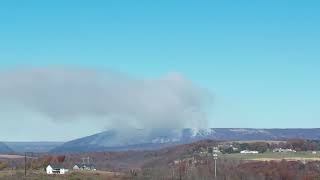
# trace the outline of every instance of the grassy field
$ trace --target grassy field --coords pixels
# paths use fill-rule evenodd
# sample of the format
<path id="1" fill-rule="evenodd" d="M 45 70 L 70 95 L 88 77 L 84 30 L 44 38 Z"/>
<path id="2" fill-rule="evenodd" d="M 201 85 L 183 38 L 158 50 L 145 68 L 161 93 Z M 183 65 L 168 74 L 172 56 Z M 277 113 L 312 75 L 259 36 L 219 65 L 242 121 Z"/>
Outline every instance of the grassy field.
<path id="1" fill-rule="evenodd" d="M 22 179 L 29 180 L 106 180 L 104 179 L 113 180 L 126 180 L 131 178 L 128 175 L 120 173 L 113 172 L 99 171 L 91 171 L 93 172 L 88 171 L 84 171 L 70 172 L 64 175 L 47 175 L 45 172 L 41 171 L 29 171 L 29 172 L 26 178 L 25 178 L 23 170 L 8 170 L 4 171 L 0 171 L 0 179 L 3 180 L 24 180 Z"/>
<path id="2" fill-rule="evenodd" d="M 23 159 L 24 157 L 25 156 L 17 155 L 12 155 L 4 154 L 0 154 L 0 159 Z"/>
<path id="3" fill-rule="evenodd" d="M 241 160 L 246 160 L 265 161 L 269 161 L 274 160 L 279 161 L 284 159 L 284 160 L 303 161 L 320 161 L 320 154 L 313 154 L 310 152 L 293 152 L 283 153 L 265 152 L 267 153 L 255 154 L 242 154 L 238 153 L 234 154 L 222 154 L 221 153 L 220 158 L 233 158 Z"/>

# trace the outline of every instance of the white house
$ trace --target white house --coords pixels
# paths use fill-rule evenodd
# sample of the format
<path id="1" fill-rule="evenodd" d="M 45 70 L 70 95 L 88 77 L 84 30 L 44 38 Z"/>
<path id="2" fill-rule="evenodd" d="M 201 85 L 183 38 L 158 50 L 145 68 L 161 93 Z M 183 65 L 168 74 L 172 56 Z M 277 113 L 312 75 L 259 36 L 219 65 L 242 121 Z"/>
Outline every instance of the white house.
<path id="1" fill-rule="evenodd" d="M 257 154 L 260 152 L 256 151 L 254 151 L 244 150 L 239 153 L 244 154 Z"/>
<path id="2" fill-rule="evenodd" d="M 49 174 L 64 174 L 68 172 L 68 169 L 67 169 L 60 165 L 51 165 L 49 164 L 46 168 L 46 173 Z"/>

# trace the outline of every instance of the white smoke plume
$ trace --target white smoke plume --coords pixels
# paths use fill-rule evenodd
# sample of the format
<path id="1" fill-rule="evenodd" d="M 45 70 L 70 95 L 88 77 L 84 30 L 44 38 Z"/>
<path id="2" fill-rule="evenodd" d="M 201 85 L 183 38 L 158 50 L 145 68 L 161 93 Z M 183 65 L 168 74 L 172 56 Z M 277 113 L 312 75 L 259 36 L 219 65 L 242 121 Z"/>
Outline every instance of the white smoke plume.
<path id="1" fill-rule="evenodd" d="M 0 71 L 0 98 L 1 104 L 7 104 L 42 114 L 55 122 L 72 121 L 79 119 L 85 119 L 88 121 L 100 121 L 102 127 L 113 128 L 125 127 L 146 128 L 177 128 L 192 127 L 194 128 L 205 127 L 207 122 L 206 115 L 206 109 L 210 106 L 212 99 L 212 95 L 206 90 L 195 85 L 189 80 L 177 73 L 172 73 L 157 79 L 137 79 L 131 78 L 123 74 L 107 71 L 87 68 L 69 67 L 25 67 Z"/>

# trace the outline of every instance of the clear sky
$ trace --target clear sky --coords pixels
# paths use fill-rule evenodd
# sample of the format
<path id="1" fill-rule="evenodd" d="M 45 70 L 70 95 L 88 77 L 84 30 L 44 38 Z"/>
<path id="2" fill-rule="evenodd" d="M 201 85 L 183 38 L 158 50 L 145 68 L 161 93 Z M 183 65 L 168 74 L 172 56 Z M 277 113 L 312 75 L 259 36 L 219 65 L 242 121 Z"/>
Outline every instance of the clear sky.
<path id="1" fill-rule="evenodd" d="M 121 72 L 137 78 L 149 78 L 160 77 L 170 72 L 179 72 L 198 85 L 210 89 L 214 95 L 214 105 L 209 111 L 209 127 L 287 128 L 320 127 L 320 81 L 320 1 L 273 0 L 263 1 L 258 0 L 194 1 L 185 0 L 181 1 L 164 0 L 160 1 L 127 1 L 123 0 L 105 1 L 43 1 L 39 0 L 17 1 L 0 1 L 0 66 L 3 70 L 18 66 L 39 66 L 66 65 L 96 68 L 103 68 Z"/>

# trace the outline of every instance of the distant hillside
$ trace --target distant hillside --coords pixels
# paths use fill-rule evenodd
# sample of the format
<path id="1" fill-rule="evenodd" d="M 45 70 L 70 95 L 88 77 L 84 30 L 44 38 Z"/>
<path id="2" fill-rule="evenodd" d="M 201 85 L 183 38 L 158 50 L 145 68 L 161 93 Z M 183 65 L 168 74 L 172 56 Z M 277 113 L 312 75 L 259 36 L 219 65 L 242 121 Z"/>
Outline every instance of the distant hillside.
<path id="1" fill-rule="evenodd" d="M 0 154 L 13 153 L 14 151 L 9 147 L 5 144 L 1 142 L 0 143 Z"/>
<path id="2" fill-rule="evenodd" d="M 147 150 L 158 149 L 163 147 L 167 147 L 179 144 L 185 144 L 204 139 L 219 140 L 278 140 L 299 138 L 300 139 L 320 139 L 320 129 L 249 129 L 222 128 L 218 129 L 135 129 L 119 131 L 120 130 L 113 130 L 107 131 L 90 136 L 78 139 L 64 143 L 64 144 L 53 149 L 52 152 L 79 152 L 102 151 L 114 151 L 137 150 Z"/>
<path id="3" fill-rule="evenodd" d="M 16 152 L 20 153 L 25 152 L 31 152 L 40 153 L 47 152 L 63 144 L 62 142 L 5 142 L 6 145 Z"/>

